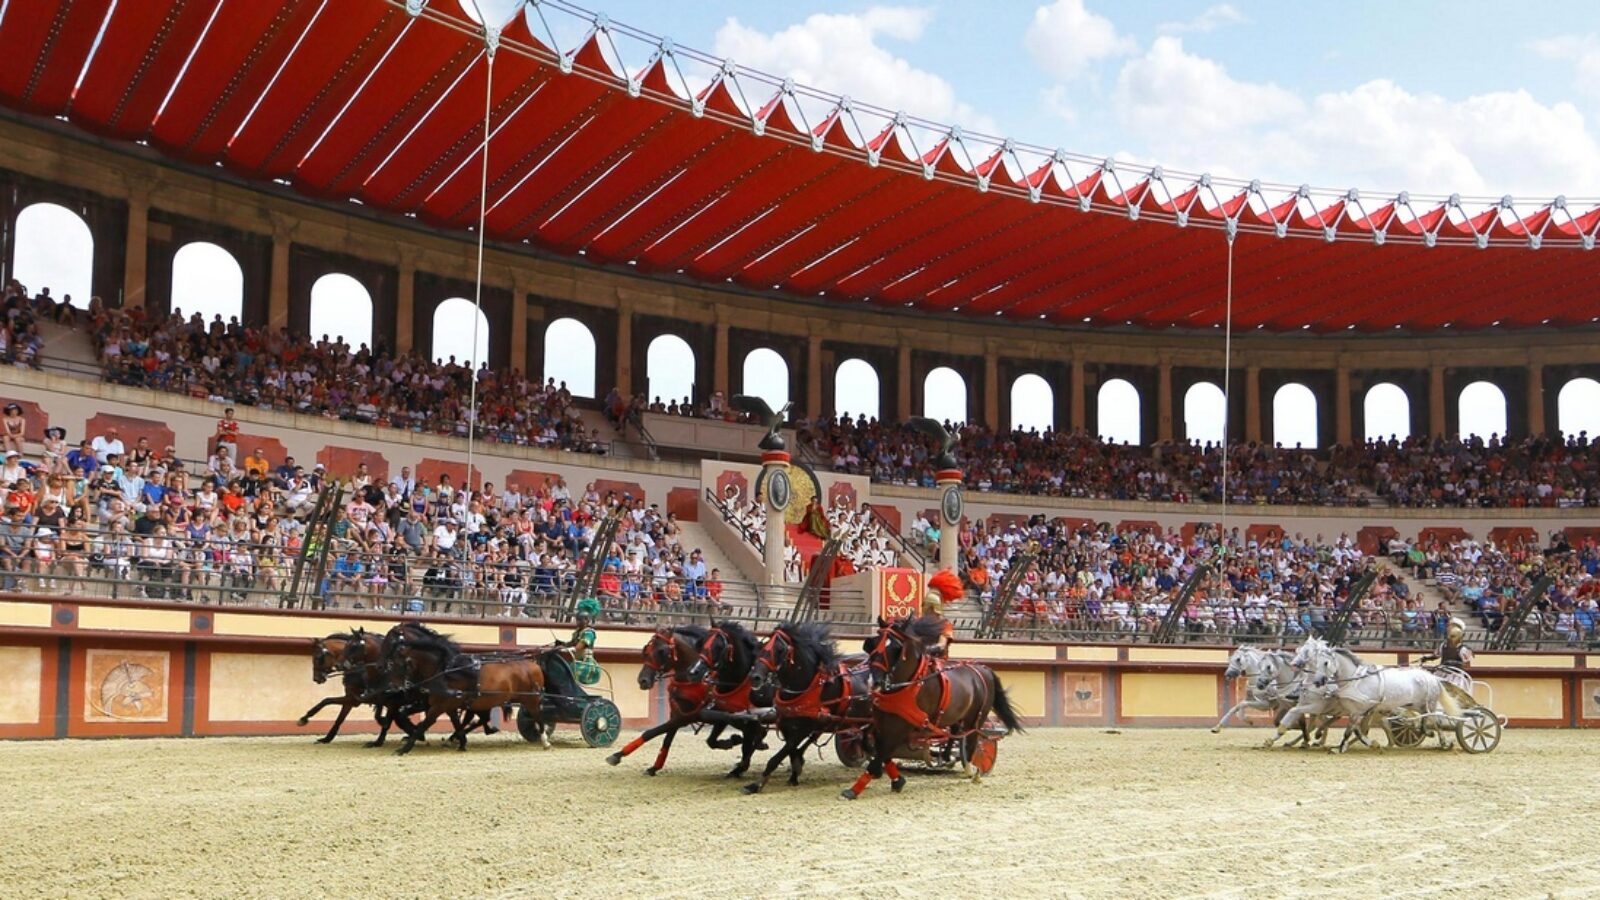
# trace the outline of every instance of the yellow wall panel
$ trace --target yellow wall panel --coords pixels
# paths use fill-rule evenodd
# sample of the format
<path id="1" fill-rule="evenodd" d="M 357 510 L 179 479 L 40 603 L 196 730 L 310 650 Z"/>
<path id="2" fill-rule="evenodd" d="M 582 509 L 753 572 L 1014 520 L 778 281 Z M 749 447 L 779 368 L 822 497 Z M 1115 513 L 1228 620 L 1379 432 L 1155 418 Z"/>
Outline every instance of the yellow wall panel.
<path id="1" fill-rule="evenodd" d="M 1031 717 L 1042 717 L 1047 715 L 1048 710 L 1046 673 L 1038 671 L 1008 671 L 997 673 L 1013 707 L 1019 715 Z"/>
<path id="2" fill-rule="evenodd" d="M 1068 648 L 1067 659 L 1074 661 L 1112 662 L 1118 660 L 1118 648 L 1109 646 L 1073 646 Z"/>
<path id="3" fill-rule="evenodd" d="M 242 653 L 212 653 L 210 657 L 210 679 L 207 717 L 212 721 L 283 721 L 296 719 L 312 705 L 325 697 L 341 695 L 344 688 L 337 677 L 320 686 L 312 681 L 310 656 Z M 329 706 L 315 718 L 331 720 L 338 712 L 338 706 Z"/>
<path id="4" fill-rule="evenodd" d="M 1153 717 L 1169 718 L 1182 717 L 1206 718 L 1217 715 L 1219 678 L 1208 674 L 1125 673 L 1120 678 L 1121 715 L 1128 718 Z"/>
<path id="5" fill-rule="evenodd" d="M 78 624 L 80 629 L 91 630 L 108 630 L 189 634 L 190 614 L 184 610 L 156 610 L 109 607 L 83 606 L 78 610 Z"/>
<path id="6" fill-rule="evenodd" d="M 0 724 L 37 724 L 40 720 L 40 705 L 43 650 L 37 647 L 0 646 Z"/>
<path id="7" fill-rule="evenodd" d="M 595 689 L 610 687 L 613 693 L 611 697 L 624 717 L 640 719 L 648 718 L 654 720 L 656 712 L 650 702 L 651 692 L 639 690 L 636 683 L 637 667 L 627 666 L 605 665 L 604 669 L 611 676 L 609 681 L 603 676 L 599 684 L 589 687 L 590 692 L 605 696 L 604 692 Z"/>
<path id="8" fill-rule="evenodd" d="M 1231 651 L 1187 648 L 1176 648 L 1132 647 L 1128 651 L 1128 661 L 1133 662 L 1176 663 L 1215 663 L 1226 664 Z"/>
<path id="9" fill-rule="evenodd" d="M 0 626 L 39 627 L 49 627 L 51 620 L 51 606 L 47 603 L 8 602 L 0 602 Z"/>
<path id="10" fill-rule="evenodd" d="M 1398 665 L 1398 655 L 1394 653 L 1369 652 L 1362 650 L 1358 654 L 1361 660 L 1370 664 L 1392 666 Z"/>
<path id="11" fill-rule="evenodd" d="M 1002 660 L 1038 660 L 1049 661 L 1056 659 L 1056 650 L 1054 644 L 1037 644 L 1033 645 L 1019 644 L 977 643 L 958 641 L 951 646 L 951 656 L 956 658 Z"/>
<path id="12" fill-rule="evenodd" d="M 1479 683 L 1488 684 L 1492 689 L 1492 696 L 1480 689 L 1476 695 L 1478 700 L 1490 706 L 1497 715 L 1512 718 L 1539 719 L 1562 719 L 1564 715 L 1564 682 L 1556 678 L 1478 678 Z"/>
<path id="13" fill-rule="evenodd" d="M 304 617 L 288 615 L 258 615 L 218 613 L 213 624 L 213 634 L 260 637 L 297 637 L 314 638 L 359 628 L 382 635 L 393 627 L 393 622 L 357 619 Z M 498 626 L 443 623 L 431 623 L 433 627 L 460 643 L 486 645 L 499 644 Z"/>
<path id="14" fill-rule="evenodd" d="M 1475 655 L 1473 663 L 1476 668 L 1535 668 L 1568 669 L 1575 667 L 1575 659 L 1572 655 L 1554 654 L 1501 654 L 1481 653 Z"/>

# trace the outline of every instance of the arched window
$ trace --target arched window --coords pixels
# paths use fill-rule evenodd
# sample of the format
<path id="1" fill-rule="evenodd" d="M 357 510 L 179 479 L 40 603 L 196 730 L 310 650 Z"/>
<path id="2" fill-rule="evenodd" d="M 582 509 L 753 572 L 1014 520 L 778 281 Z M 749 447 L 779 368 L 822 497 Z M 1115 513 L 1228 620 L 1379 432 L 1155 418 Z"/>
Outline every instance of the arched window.
<path id="1" fill-rule="evenodd" d="M 596 398 L 596 342 L 590 328 L 574 318 L 559 318 L 549 324 L 544 335 L 544 379 L 554 379 L 558 384 L 565 382 L 572 396 Z"/>
<path id="2" fill-rule="evenodd" d="M 683 338 L 670 334 L 664 334 L 655 338 L 648 347 L 646 365 L 649 397 L 652 401 L 659 399 L 665 404 L 692 398 L 695 382 L 695 355 L 692 348 Z"/>
<path id="3" fill-rule="evenodd" d="M 761 397 L 775 412 L 789 402 L 789 375 L 787 363 L 780 354 L 769 348 L 758 348 L 748 353 L 743 362 L 742 393 Z"/>
<path id="4" fill-rule="evenodd" d="M 1137 445 L 1141 443 L 1141 402 L 1138 390 L 1134 385 L 1123 379 L 1114 378 L 1102 383 L 1097 394 L 1097 430 L 1101 439 L 1106 442 Z"/>
<path id="5" fill-rule="evenodd" d="M 468 299 L 457 297 L 442 301 L 435 309 L 433 317 L 433 338 L 432 355 L 436 361 L 448 361 L 452 356 L 458 364 L 474 370 L 478 369 L 488 358 L 489 336 L 490 328 L 487 316 Z"/>
<path id="6" fill-rule="evenodd" d="M 1020 376 L 1012 383 L 1010 399 L 1010 411 L 1011 427 L 1015 430 L 1037 430 L 1041 432 L 1052 428 L 1054 419 L 1054 401 L 1052 388 L 1043 378 L 1036 374 L 1029 373 Z"/>
<path id="7" fill-rule="evenodd" d="M 1273 439 L 1275 443 L 1287 448 L 1299 447 L 1309 449 L 1318 448 L 1318 417 L 1317 400 L 1313 392 L 1303 384 L 1289 383 L 1279 388 L 1273 399 Z"/>
<path id="8" fill-rule="evenodd" d="M 367 289 L 353 277 L 340 273 L 330 273 L 322 276 L 311 286 L 309 310 L 309 335 L 312 340 L 321 340 L 325 335 L 330 340 L 343 340 L 354 352 L 364 345 L 372 347 L 373 302 Z"/>
<path id="9" fill-rule="evenodd" d="M 940 421 L 963 425 L 967 419 L 967 389 L 963 377 L 953 369 L 946 367 L 939 367 L 930 371 L 925 378 L 923 404 L 924 416 Z"/>
<path id="10" fill-rule="evenodd" d="M 70 209 L 51 203 L 37 203 L 27 207 L 18 215 L 12 271 L 15 278 L 34 296 L 48 287 L 50 297 L 57 303 L 69 296 L 73 307 L 87 309 L 91 298 L 94 255 L 94 239 L 87 223 Z"/>
<path id="11" fill-rule="evenodd" d="M 1203 444 L 1223 444 L 1225 432 L 1226 400 L 1222 389 L 1213 383 L 1203 381 L 1190 385 L 1184 396 L 1184 419 L 1186 440 Z"/>
<path id="12" fill-rule="evenodd" d="M 197 313 L 208 326 L 219 315 L 225 325 L 235 318 L 242 319 L 244 294 L 242 269 L 232 254 L 220 246 L 207 242 L 192 242 L 181 247 L 174 255 L 172 263 L 171 309 L 187 317 Z"/>
<path id="13" fill-rule="evenodd" d="M 836 415 L 865 416 L 869 419 L 877 419 L 880 413 L 880 382 L 875 367 L 863 360 L 853 357 L 839 364 L 835 373 L 834 407 Z"/>
<path id="14" fill-rule="evenodd" d="M 1409 398 L 1403 389 L 1392 383 L 1385 382 L 1375 385 L 1367 391 L 1363 404 L 1365 441 L 1388 441 L 1391 437 L 1403 441 L 1410 437 L 1411 425 Z"/>
<path id="15" fill-rule="evenodd" d="M 1459 396 L 1459 433 L 1463 440 L 1478 437 L 1486 442 L 1493 436 L 1505 437 L 1507 430 L 1507 413 L 1505 396 L 1499 387 L 1488 381 L 1478 381 L 1465 386 Z"/>
<path id="16" fill-rule="evenodd" d="M 1569 380 L 1558 393 L 1558 427 L 1565 437 L 1574 437 L 1586 432 L 1591 442 L 1600 436 L 1600 382 L 1584 377 Z"/>

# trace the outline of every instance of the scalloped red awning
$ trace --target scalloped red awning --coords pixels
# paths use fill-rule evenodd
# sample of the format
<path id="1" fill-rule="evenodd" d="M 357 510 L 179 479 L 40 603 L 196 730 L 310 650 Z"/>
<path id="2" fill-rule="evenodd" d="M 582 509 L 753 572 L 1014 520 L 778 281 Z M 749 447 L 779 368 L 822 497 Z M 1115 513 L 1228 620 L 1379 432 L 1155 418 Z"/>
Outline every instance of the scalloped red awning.
<path id="1" fill-rule="evenodd" d="M 600 33 L 569 54 L 570 73 L 517 16 L 505 29 L 491 68 L 483 39 L 451 4 L 435 0 L 419 18 L 386 0 L 173 0 L 163 3 L 98 0 L 10 0 L 0 21 L 0 103 L 20 112 L 57 117 L 100 136 L 147 143 L 174 160 L 266 181 L 277 179 L 320 201 L 354 201 L 458 231 L 478 219 L 479 152 L 486 90 L 492 108 L 487 233 L 494 241 L 529 244 L 596 263 L 830 301 L 1037 322 L 1207 329 L 1223 321 L 1226 250 L 1219 219 L 1238 216 L 1234 327 L 1323 331 L 1588 325 L 1600 315 L 1596 254 L 1567 247 L 1530 250 L 1531 236 L 1550 244 L 1594 236 L 1600 215 L 1548 206 L 1530 214 L 1439 205 L 1399 215 L 1401 203 L 1342 199 L 1323 205 L 1196 183 L 1170 192 L 1158 174 L 1139 179 L 1027 160 L 988 145 L 975 154 L 957 133 L 919 150 L 889 125 L 858 148 L 845 130 L 846 107 L 808 126 L 784 96 L 737 98 L 719 76 L 691 102 L 674 91 L 664 55 L 629 80 L 613 75 Z"/>

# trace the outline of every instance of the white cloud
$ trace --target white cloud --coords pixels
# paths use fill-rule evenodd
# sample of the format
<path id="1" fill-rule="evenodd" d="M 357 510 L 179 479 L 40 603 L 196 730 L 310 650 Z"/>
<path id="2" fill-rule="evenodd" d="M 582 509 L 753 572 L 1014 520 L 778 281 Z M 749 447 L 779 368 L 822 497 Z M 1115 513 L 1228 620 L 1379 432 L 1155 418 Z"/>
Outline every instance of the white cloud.
<path id="1" fill-rule="evenodd" d="M 1137 45 L 1130 37 L 1119 34 L 1111 21 L 1088 10 L 1082 0 L 1055 0 L 1051 5 L 1038 7 L 1025 36 L 1025 45 L 1037 64 L 1053 77 L 1065 81 L 1077 78 L 1096 62 L 1136 53 Z"/>
<path id="2" fill-rule="evenodd" d="M 1163 34 L 1206 33 L 1224 25 L 1245 23 L 1248 19 L 1235 7 L 1227 2 L 1209 7 L 1198 16 L 1187 21 L 1162 23 L 1157 29 Z"/>
<path id="3" fill-rule="evenodd" d="M 1570 35 L 1532 41 L 1528 45 L 1531 50 L 1544 59 L 1571 63 L 1574 71 L 1574 86 L 1583 95 L 1593 101 L 1600 101 L 1600 37 L 1592 33 L 1580 36 Z"/>
<path id="4" fill-rule="evenodd" d="M 916 67 L 880 44 L 883 39 L 905 42 L 919 41 L 933 15 L 930 10 L 910 7 L 873 7 L 860 14 L 816 14 L 771 35 L 752 28 L 731 17 L 715 34 L 714 53 L 751 68 L 794 79 L 797 83 L 944 123 L 959 124 L 976 131 L 995 133 L 995 122 L 959 100 L 952 85 L 939 76 Z"/>
<path id="5" fill-rule="evenodd" d="M 1543 104 L 1524 91 L 1498 91 L 1455 100 L 1428 93 L 1414 93 L 1388 80 L 1373 80 L 1351 88 L 1306 98 L 1278 85 L 1236 80 L 1217 62 L 1188 52 L 1178 37 L 1159 37 L 1145 54 L 1126 62 L 1113 90 L 1114 116 L 1138 154 L 1173 168 L 1335 188 L 1355 186 L 1382 193 L 1406 189 L 1421 193 L 1512 194 L 1528 197 L 1600 193 L 1600 148 L 1580 112 L 1570 103 Z"/>

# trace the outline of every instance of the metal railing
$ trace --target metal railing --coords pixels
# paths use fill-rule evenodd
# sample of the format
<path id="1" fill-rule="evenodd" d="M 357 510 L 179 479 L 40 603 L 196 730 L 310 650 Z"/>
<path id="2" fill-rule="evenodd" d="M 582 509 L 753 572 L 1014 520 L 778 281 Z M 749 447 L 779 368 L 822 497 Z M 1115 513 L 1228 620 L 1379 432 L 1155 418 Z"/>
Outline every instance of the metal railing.
<path id="1" fill-rule="evenodd" d="M 920 570 L 927 572 L 929 560 L 926 555 L 914 546 L 882 513 L 877 506 L 867 505 L 872 518 L 877 524 L 881 533 L 888 535 L 898 554 L 905 557 L 909 557 Z"/>
<path id="2" fill-rule="evenodd" d="M 764 552 L 764 535 L 751 528 L 729 507 L 725 501 L 718 497 L 712 488 L 707 487 L 703 489 L 705 500 L 721 517 L 724 523 L 738 532 L 743 540 L 755 548 L 757 552 Z"/>

